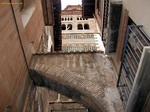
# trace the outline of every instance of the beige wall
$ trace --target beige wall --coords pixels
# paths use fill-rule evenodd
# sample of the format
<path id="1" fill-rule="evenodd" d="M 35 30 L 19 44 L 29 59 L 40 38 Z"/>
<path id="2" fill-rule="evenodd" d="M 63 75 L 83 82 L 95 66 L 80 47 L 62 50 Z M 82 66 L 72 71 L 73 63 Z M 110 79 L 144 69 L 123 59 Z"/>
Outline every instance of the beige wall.
<path id="1" fill-rule="evenodd" d="M 143 0 L 145 1 L 141 0 L 122 0 L 123 2 L 123 6 L 128 9 L 129 13 L 129 15 L 134 22 L 138 25 L 143 25 L 144 27 L 145 32 L 148 33 L 149 37 L 150 35 L 150 0 Z"/>
<path id="2" fill-rule="evenodd" d="M 13 16 L 12 10 L 10 5 L 0 5 L 0 16 L 0 112 L 4 112 L 4 111 L 7 106 L 11 106 L 13 108 L 9 108 L 6 110 L 11 110 L 11 112 L 21 112 L 25 98 L 25 97 L 29 82 L 29 78 L 27 74 L 27 70 L 24 59 L 22 51 L 18 37 L 17 31 L 15 23 Z M 36 8 L 27 25 L 24 29 L 23 25 L 20 12 L 18 5 L 14 5 L 15 14 L 19 28 L 19 30 L 23 44 L 23 46 L 25 50 L 26 56 L 28 58 L 28 62 L 29 64 L 33 51 L 35 52 L 38 46 L 44 25 L 43 23 L 42 10 L 40 4 L 41 4 L 39 0 L 37 0 L 36 4 Z M 5 0 L 5 2 L 9 2 L 9 0 Z M 34 43 L 30 42 L 34 41 Z"/>

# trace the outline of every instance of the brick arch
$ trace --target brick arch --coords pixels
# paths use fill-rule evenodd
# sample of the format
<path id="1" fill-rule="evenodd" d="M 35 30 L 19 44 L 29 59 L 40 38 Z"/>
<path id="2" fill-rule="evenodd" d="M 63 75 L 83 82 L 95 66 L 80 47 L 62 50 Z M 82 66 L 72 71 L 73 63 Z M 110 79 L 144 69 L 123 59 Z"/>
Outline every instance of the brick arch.
<path id="1" fill-rule="evenodd" d="M 79 102 L 86 105 L 85 107 L 88 107 L 95 112 L 105 112 L 113 110 L 117 112 L 119 112 L 118 109 L 122 111 L 122 105 L 120 99 L 119 94 L 117 90 L 113 74 L 111 63 L 108 58 L 103 55 L 105 54 L 93 53 L 78 53 L 72 54 L 58 53 L 48 54 L 50 53 L 46 54 L 35 54 L 32 59 L 30 66 L 31 72 L 31 78 L 32 78 L 36 85 L 42 86 L 46 86 L 50 88 L 53 85 L 57 91 L 63 92 L 63 88 L 69 92 L 66 93 L 71 93 L 68 96 L 72 97 Z M 59 85 L 60 85 L 62 89 L 58 89 Z M 50 82 L 54 82 L 54 83 L 50 85 L 49 81 Z M 71 90 L 75 92 L 73 94 Z"/>
<path id="2" fill-rule="evenodd" d="M 85 89 L 79 86 L 78 86 L 66 81 L 66 80 L 62 78 L 63 79 L 58 79 L 55 77 L 46 77 L 51 75 L 47 72 L 40 71 L 31 69 L 30 72 L 30 76 L 36 86 L 47 87 L 52 90 L 56 91 L 70 98 L 75 100 L 77 102 L 82 104 L 93 112 L 107 112 L 103 106 L 101 104 L 95 97 L 90 94 L 88 93 L 90 92 Z M 43 70 L 47 69 L 47 67 L 45 68 L 43 68 Z"/>

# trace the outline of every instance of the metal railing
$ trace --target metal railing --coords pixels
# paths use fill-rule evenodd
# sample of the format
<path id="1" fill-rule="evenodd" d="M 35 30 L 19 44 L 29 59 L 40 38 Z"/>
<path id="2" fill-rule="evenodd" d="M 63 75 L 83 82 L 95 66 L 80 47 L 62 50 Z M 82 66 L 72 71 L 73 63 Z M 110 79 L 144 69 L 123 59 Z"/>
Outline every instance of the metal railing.
<path id="1" fill-rule="evenodd" d="M 136 76 L 137 71 L 141 57 L 143 51 L 143 47 L 148 46 L 150 46 L 150 38 L 144 31 L 142 27 L 143 26 L 129 25 L 126 34 L 126 39 L 124 44 L 124 48 L 122 56 L 121 66 L 120 67 L 119 76 L 118 80 L 117 85 L 121 98 L 121 99 L 123 102 L 125 108 L 128 101 L 129 96 L 131 92 L 133 83 Z"/>

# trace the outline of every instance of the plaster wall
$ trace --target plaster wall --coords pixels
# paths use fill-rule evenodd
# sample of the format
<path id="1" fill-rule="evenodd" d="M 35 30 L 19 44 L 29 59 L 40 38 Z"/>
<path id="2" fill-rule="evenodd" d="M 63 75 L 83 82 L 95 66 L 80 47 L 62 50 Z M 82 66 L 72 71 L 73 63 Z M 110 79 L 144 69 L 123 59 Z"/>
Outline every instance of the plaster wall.
<path id="1" fill-rule="evenodd" d="M 137 25 L 143 25 L 145 31 L 149 36 L 150 34 L 150 20 L 149 22 L 150 18 L 150 14 L 149 13 L 150 9 L 149 5 L 150 7 L 150 1 L 148 0 L 143 0 L 145 1 L 139 0 L 122 0 L 124 8 L 125 8 L 129 11 L 129 15 L 131 18 L 136 24 Z"/>
<path id="2" fill-rule="evenodd" d="M 42 14 L 41 3 L 41 1 L 37 0 L 36 2 L 36 6 L 35 10 L 31 16 L 30 19 L 25 27 L 23 27 L 23 23 L 21 17 L 21 13 L 19 7 L 19 5 L 13 5 L 14 13 L 13 15 L 12 9 L 10 4 L 4 5 L 0 5 L 0 16 L 0 97 L 1 95 L 0 102 L 0 111 L 3 112 L 7 111 L 16 112 L 21 112 L 21 111 L 23 107 L 26 95 L 26 92 L 28 88 L 30 80 L 29 79 L 27 69 L 24 58 L 19 39 L 19 34 L 18 36 L 17 29 L 18 27 L 23 46 L 27 59 L 29 65 L 31 57 L 34 52 L 36 52 L 44 26 Z M 14 17 L 15 17 L 17 22 L 17 28 L 16 26 L 15 20 Z M 4 1 L 9 3 L 9 0 Z"/>

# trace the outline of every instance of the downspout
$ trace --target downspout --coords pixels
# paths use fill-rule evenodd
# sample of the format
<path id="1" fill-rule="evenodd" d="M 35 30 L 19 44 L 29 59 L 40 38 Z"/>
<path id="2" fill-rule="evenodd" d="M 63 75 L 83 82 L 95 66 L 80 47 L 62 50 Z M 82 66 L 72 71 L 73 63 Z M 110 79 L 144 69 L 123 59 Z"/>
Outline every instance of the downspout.
<path id="1" fill-rule="evenodd" d="M 18 26 L 17 22 L 14 11 L 12 3 L 12 0 L 9 0 L 10 2 L 11 7 L 13 15 L 13 17 L 15 22 L 16 30 L 17 28 L 18 37 L 21 48 L 23 54 L 24 60 L 29 74 L 29 67 L 27 61 L 26 55 L 25 54 L 25 50 L 24 50 L 21 38 Z"/>

